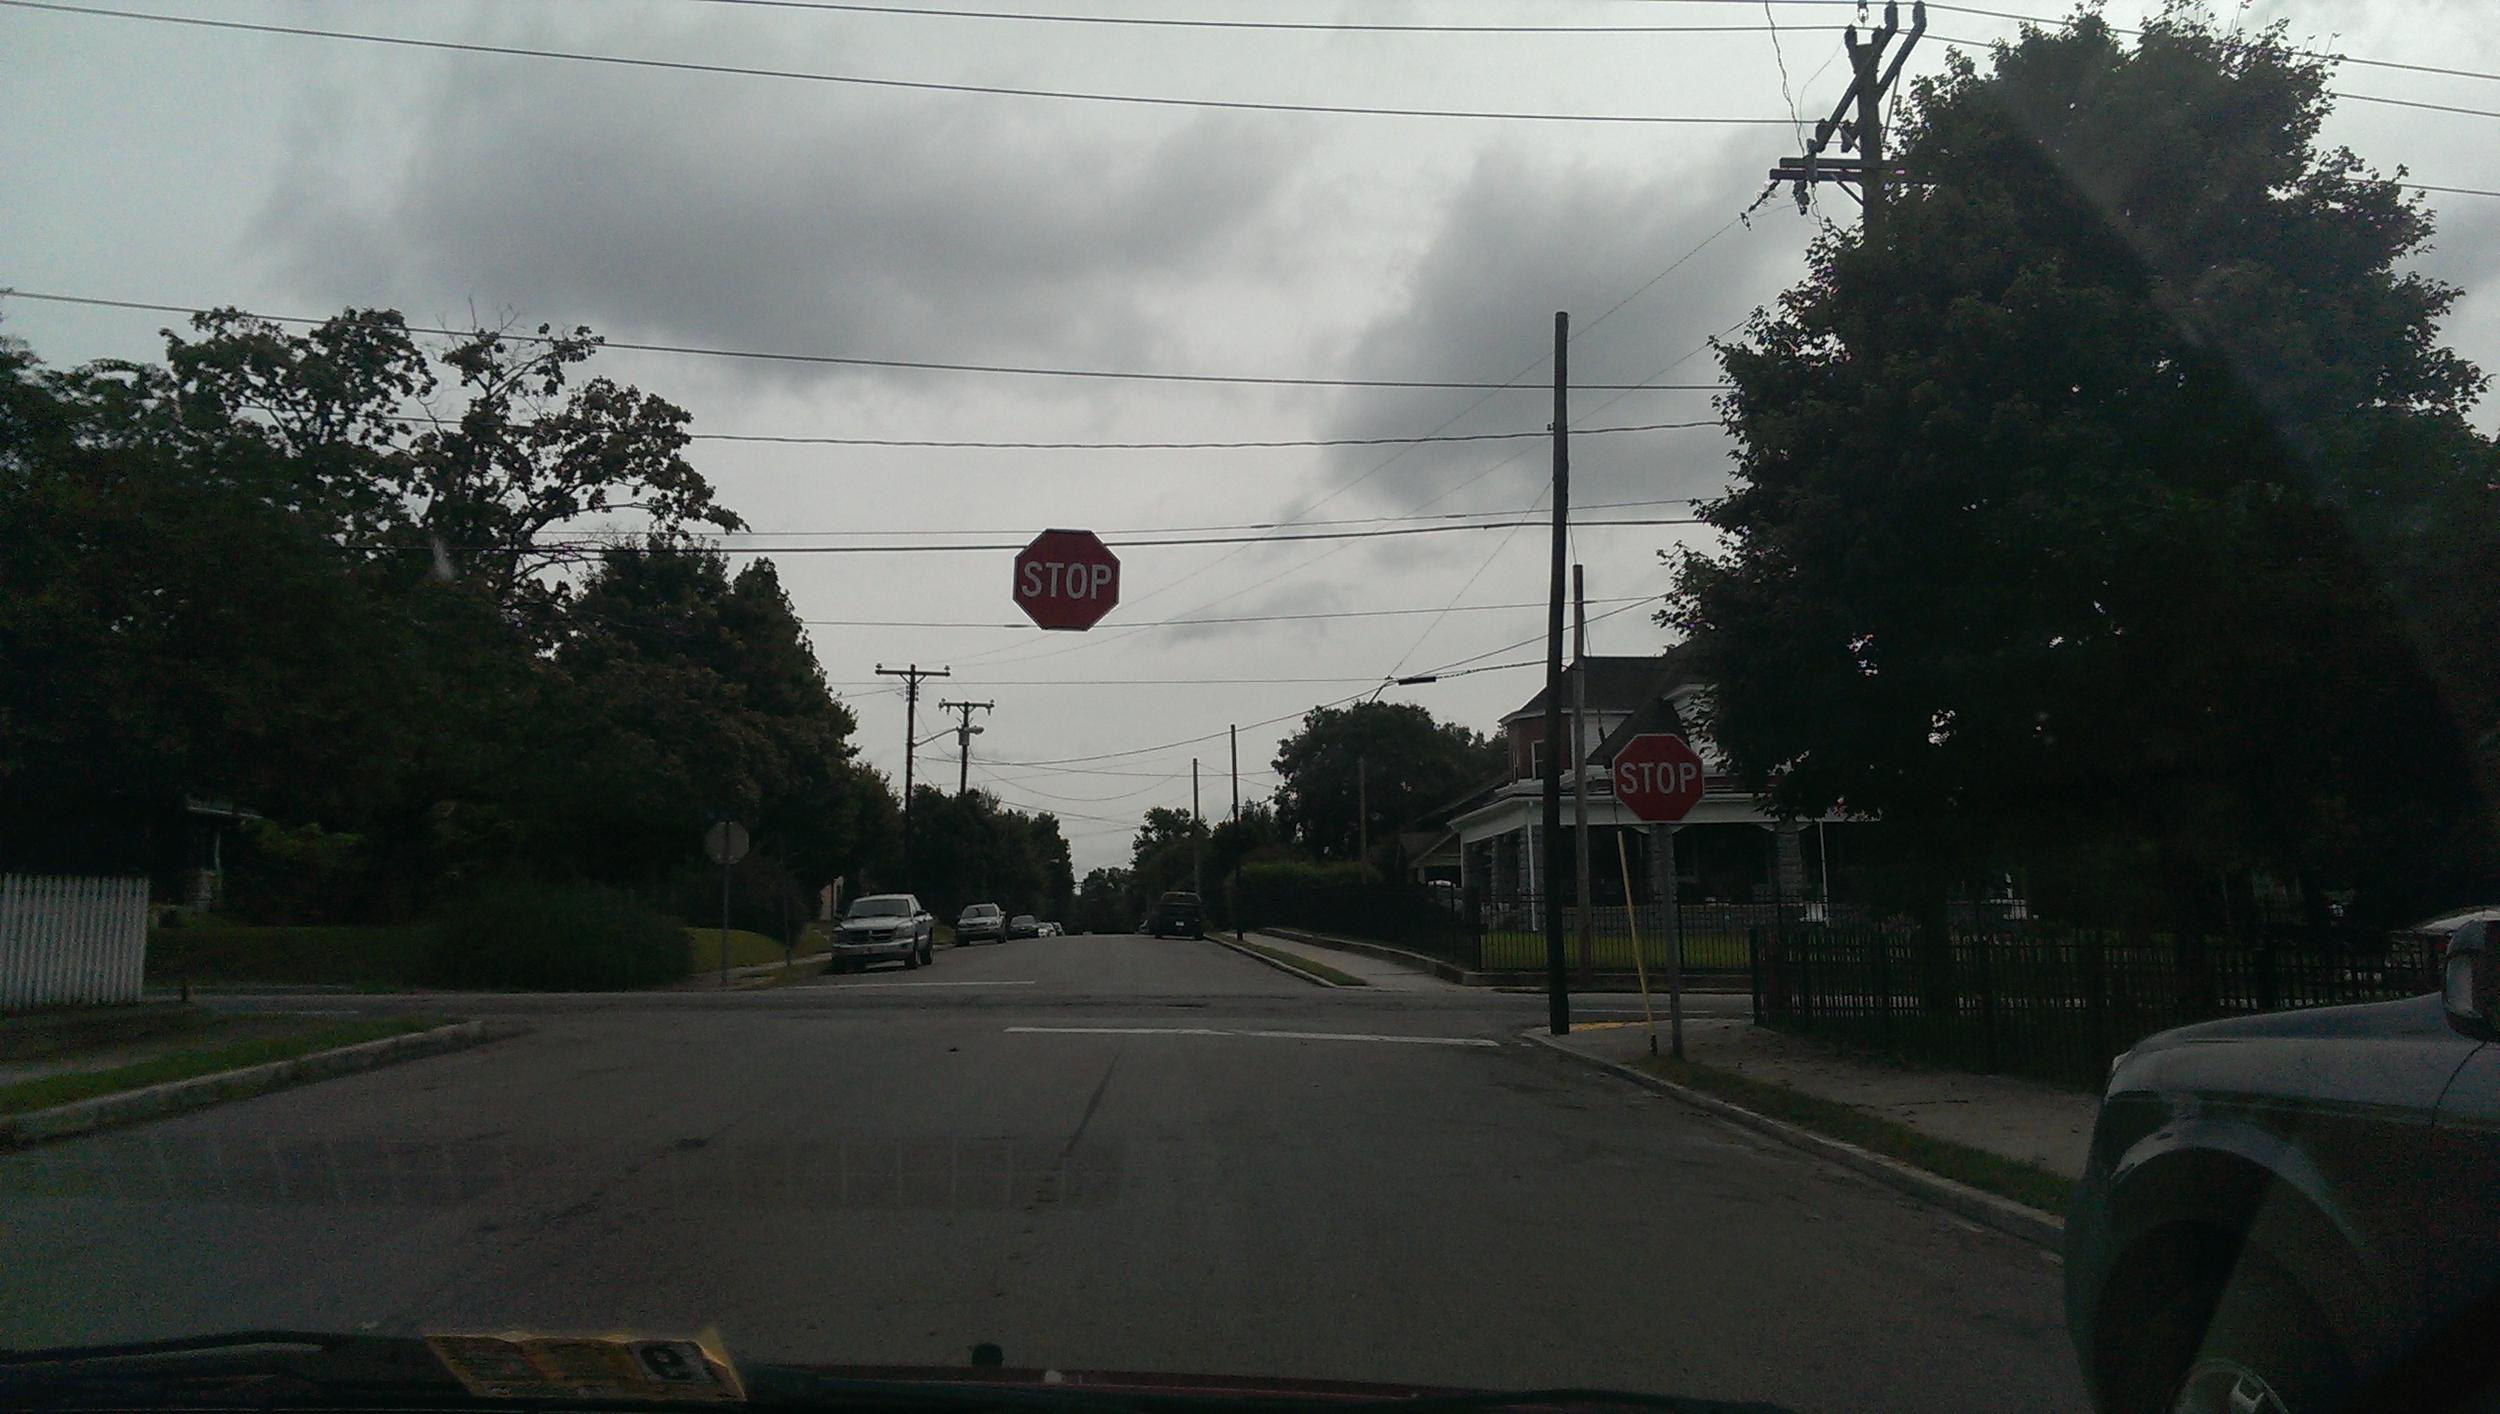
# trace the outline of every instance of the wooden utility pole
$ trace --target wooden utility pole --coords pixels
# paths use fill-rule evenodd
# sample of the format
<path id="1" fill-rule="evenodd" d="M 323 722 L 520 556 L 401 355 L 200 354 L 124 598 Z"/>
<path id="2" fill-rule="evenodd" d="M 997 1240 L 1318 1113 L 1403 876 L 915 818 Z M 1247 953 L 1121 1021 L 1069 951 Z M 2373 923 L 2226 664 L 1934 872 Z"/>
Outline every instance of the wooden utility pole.
<path id="1" fill-rule="evenodd" d="M 943 701 L 939 705 L 941 709 L 958 711 L 961 715 L 961 721 L 956 731 L 959 743 L 959 775 L 958 796 L 965 794 L 968 789 L 968 765 L 969 737 L 982 729 L 971 725 L 971 715 L 974 710 L 986 712 L 994 711 L 995 702 Z"/>
<path id="2" fill-rule="evenodd" d="M 1552 518 L 1542 784 L 1543 875 L 1542 900 L 1548 981 L 1549 1031 L 1556 1035 L 1568 1034 L 1570 1026 L 1563 919 L 1555 905 L 1563 869 L 1560 782 L 1562 748 L 1563 642 L 1566 555 L 1569 523 L 1568 454 L 1568 312 L 1557 312 L 1554 324 L 1552 450 Z"/>
<path id="3" fill-rule="evenodd" d="M 1358 753 L 1358 804 L 1357 809 L 1358 841 L 1358 860 L 1368 878 L 1370 867 L 1368 801 L 1368 779 L 1367 756 Z"/>
<path id="4" fill-rule="evenodd" d="M 1572 565 L 1575 636 L 1574 661 L 1572 671 L 1572 753 L 1576 904 L 1578 911 L 1578 965 L 1582 986 L 1594 986 L 1593 929 L 1593 902 L 1586 786 L 1586 759 L 1592 747 L 1586 738 L 1587 645 L 1583 565 Z"/>
<path id="5" fill-rule="evenodd" d="M 1819 183 L 1856 184 L 1864 211 L 1863 239 L 1871 245 L 1882 232 L 1888 186 L 1902 177 L 1886 165 L 1881 103 L 1891 93 L 1909 54 L 1927 27 L 1924 0 L 1914 0 L 1911 28 L 1901 32 L 1897 0 L 1887 0 L 1882 26 L 1862 40 L 1855 24 L 1844 31 L 1844 44 L 1852 65 L 1853 81 L 1827 118 L 1819 122 L 1803 156 L 1782 161 L 1770 170 L 1771 180 L 1792 182 L 1801 211 L 1806 208 L 1808 188 Z M 1843 150 L 1856 149 L 1856 159 L 1825 157 L 1824 150 L 1836 135 Z M 1897 35 L 1903 41 L 1885 65 L 1886 52 Z"/>
<path id="6" fill-rule="evenodd" d="M 878 675 L 901 677 L 905 680 L 907 709 L 906 748 L 903 800 L 902 869 L 904 889 L 912 888 L 914 766 L 916 747 L 916 706 L 921 681 L 925 678 L 943 678 L 951 676 L 951 670 L 921 670 L 915 663 L 906 668 L 889 670 L 878 664 L 875 669 Z"/>

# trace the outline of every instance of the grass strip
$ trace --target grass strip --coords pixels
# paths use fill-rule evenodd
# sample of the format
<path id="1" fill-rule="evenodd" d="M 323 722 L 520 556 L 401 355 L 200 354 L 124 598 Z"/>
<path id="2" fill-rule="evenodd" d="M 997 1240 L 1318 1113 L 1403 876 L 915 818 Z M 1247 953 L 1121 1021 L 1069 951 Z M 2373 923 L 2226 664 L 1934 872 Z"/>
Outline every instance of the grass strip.
<path id="1" fill-rule="evenodd" d="M 1255 942 L 1242 941 L 1231 944 L 1310 973 L 1341 986 L 1368 986 L 1368 982 L 1364 979 L 1300 955 Z"/>
<path id="2" fill-rule="evenodd" d="M 1857 1107 L 1705 1065 L 1659 1056 L 1637 1060 L 1637 1067 L 1676 1084 L 2019 1203 L 2054 1216 L 2064 1216 L 2075 1182 L 2048 1169 L 1929 1134 Z"/>
<path id="3" fill-rule="evenodd" d="M 428 1029 L 445 1024 L 447 1018 L 420 1016 L 310 1021 L 288 1033 L 223 1044 L 209 1044 L 177 1050 L 113 1069 L 64 1073 L 0 1087 L 0 1114 L 19 1114 L 166 1083 L 205 1076 Z"/>

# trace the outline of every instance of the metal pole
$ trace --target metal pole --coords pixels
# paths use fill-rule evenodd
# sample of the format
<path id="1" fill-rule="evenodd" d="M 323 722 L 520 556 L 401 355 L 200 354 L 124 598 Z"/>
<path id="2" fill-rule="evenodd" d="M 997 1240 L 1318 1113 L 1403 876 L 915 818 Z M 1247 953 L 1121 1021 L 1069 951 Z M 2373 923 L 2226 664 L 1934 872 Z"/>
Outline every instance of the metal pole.
<path id="1" fill-rule="evenodd" d="M 1240 818 L 1239 770 L 1238 759 L 1238 725 L 1228 726 L 1232 796 L 1231 818 L 1237 823 Z"/>
<path id="2" fill-rule="evenodd" d="M 1677 875 L 1675 835 L 1676 826 L 1653 827 L 1653 833 L 1659 840 L 1668 879 L 1667 938 L 1666 959 L 1670 1017 L 1671 1055 L 1678 1061 L 1685 1059 L 1682 1019 L 1682 989 L 1680 908 L 1675 883 Z"/>
<path id="3" fill-rule="evenodd" d="M 1198 895 L 1203 909 L 1203 818 L 1200 810 L 1199 759 L 1193 757 L 1191 766 L 1192 789 L 1193 892 Z"/>
<path id="4" fill-rule="evenodd" d="M 1572 565 L 1575 627 L 1575 653 L 1572 673 L 1573 693 L 1571 737 L 1573 754 L 1571 763 L 1575 846 L 1575 901 L 1578 912 L 1578 963 L 1582 986 L 1594 987 L 1592 866 L 1587 805 L 1585 767 L 1590 745 L 1586 740 L 1586 688 L 1587 654 L 1584 575 L 1582 565 Z"/>
<path id="5" fill-rule="evenodd" d="M 1542 823 L 1544 838 L 1543 898 L 1550 1033 L 1564 1035 L 1571 1029 L 1563 922 L 1554 904 L 1558 880 L 1563 872 L 1560 783 L 1562 747 L 1563 647 L 1566 554 L 1568 531 L 1568 312 L 1557 312 L 1554 323 L 1552 453 L 1552 518 L 1542 781 Z"/>
<path id="6" fill-rule="evenodd" d="M 1642 998 L 1645 1022 L 1648 1032 L 1648 1053 L 1654 1057 L 1658 1052 L 1656 1024 L 1637 922 L 1637 913 L 1629 871 L 1628 853 L 1622 828 L 1617 828 L 1618 859 L 1637 978 Z"/>
<path id="7" fill-rule="evenodd" d="M 731 864 L 725 861 L 722 866 L 722 907 L 719 956 L 719 984 L 725 990 L 728 980 L 728 960 L 730 924 L 731 886 Z"/>

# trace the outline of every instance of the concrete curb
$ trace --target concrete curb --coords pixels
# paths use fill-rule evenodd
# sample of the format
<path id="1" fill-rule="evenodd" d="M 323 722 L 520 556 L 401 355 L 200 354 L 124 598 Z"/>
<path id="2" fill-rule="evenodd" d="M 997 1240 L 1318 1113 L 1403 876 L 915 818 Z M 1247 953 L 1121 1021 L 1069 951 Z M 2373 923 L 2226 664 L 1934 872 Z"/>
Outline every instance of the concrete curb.
<path id="1" fill-rule="evenodd" d="M 1493 974 L 1470 971 L 1450 962 L 1390 945 L 1318 934 L 1290 928 L 1266 927 L 1260 931 L 1306 945 L 1344 951 L 1421 970 L 1462 986 L 1491 986 Z"/>
<path id="2" fill-rule="evenodd" d="M 183 1080 L 11 1116 L 0 1116 L 0 1150 L 155 1119 L 296 1085 L 471 1047 L 491 1038 L 483 1022 L 469 1021 Z"/>
<path id="3" fill-rule="evenodd" d="M 1228 950 L 1316 985 L 1334 989 L 1343 985 L 1250 948 L 1209 934 L 1206 939 Z"/>
<path id="4" fill-rule="evenodd" d="M 1261 931 L 1311 946 L 1350 952 L 1424 971 L 1460 986 L 1543 993 L 1544 975 L 1536 971 L 1498 970 L 1470 970 L 1448 961 L 1383 943 L 1312 933 L 1303 930 L 1270 926 Z M 1750 995 L 1751 988 L 1748 979 L 1709 972 L 1687 975 L 1684 991 L 1691 994 Z M 1583 988 L 1575 982 L 1572 989 L 1575 995 L 1637 992 L 1639 980 L 1634 972 L 1599 972 L 1594 987 Z M 1663 996 L 1663 983 L 1653 975 L 1651 990 Z"/>
<path id="5" fill-rule="evenodd" d="M 2015 1202 L 1677 1084 L 1654 1075 L 1571 1048 L 1540 1029 L 1523 1033 L 1523 1038 L 1577 1062 L 1610 1073 L 1676 1099 L 1737 1126 L 1752 1130 L 1846 1167 L 1915 1198 L 1934 1204 L 1959 1216 L 2056 1253 L 2063 1251 L 2064 1230 L 2062 1221 Z"/>

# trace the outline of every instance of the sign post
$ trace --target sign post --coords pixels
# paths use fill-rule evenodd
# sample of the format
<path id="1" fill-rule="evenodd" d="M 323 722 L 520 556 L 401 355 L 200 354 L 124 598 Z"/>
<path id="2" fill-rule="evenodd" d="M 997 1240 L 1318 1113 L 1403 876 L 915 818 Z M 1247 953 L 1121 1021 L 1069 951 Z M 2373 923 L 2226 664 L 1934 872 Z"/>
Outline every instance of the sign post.
<path id="1" fill-rule="evenodd" d="M 743 824 L 722 818 L 706 831 L 705 846 L 708 856 L 722 866 L 722 905 L 719 956 L 719 985 L 725 989 L 728 981 L 728 961 L 730 922 L 731 867 L 746 855 L 749 848 L 749 836 Z"/>
<path id="2" fill-rule="evenodd" d="M 1644 733 L 1629 740 L 1618 752 L 1610 768 L 1612 790 L 1618 802 L 1641 820 L 1670 829 L 1652 831 L 1659 848 L 1666 850 L 1667 953 L 1671 1054 L 1678 1061 L 1684 1058 L 1681 1004 L 1681 941 L 1673 861 L 1673 826 L 1682 821 L 1703 796 L 1707 773 L 1705 762 L 1682 737 L 1667 733 Z"/>
<path id="3" fill-rule="evenodd" d="M 1091 628 L 1117 606 L 1119 594 L 1119 560 L 1096 534 L 1087 530 L 1049 529 L 1040 534 L 1015 556 L 1012 589 L 1013 600 L 1041 629 L 1063 631 L 1083 631 Z"/>

